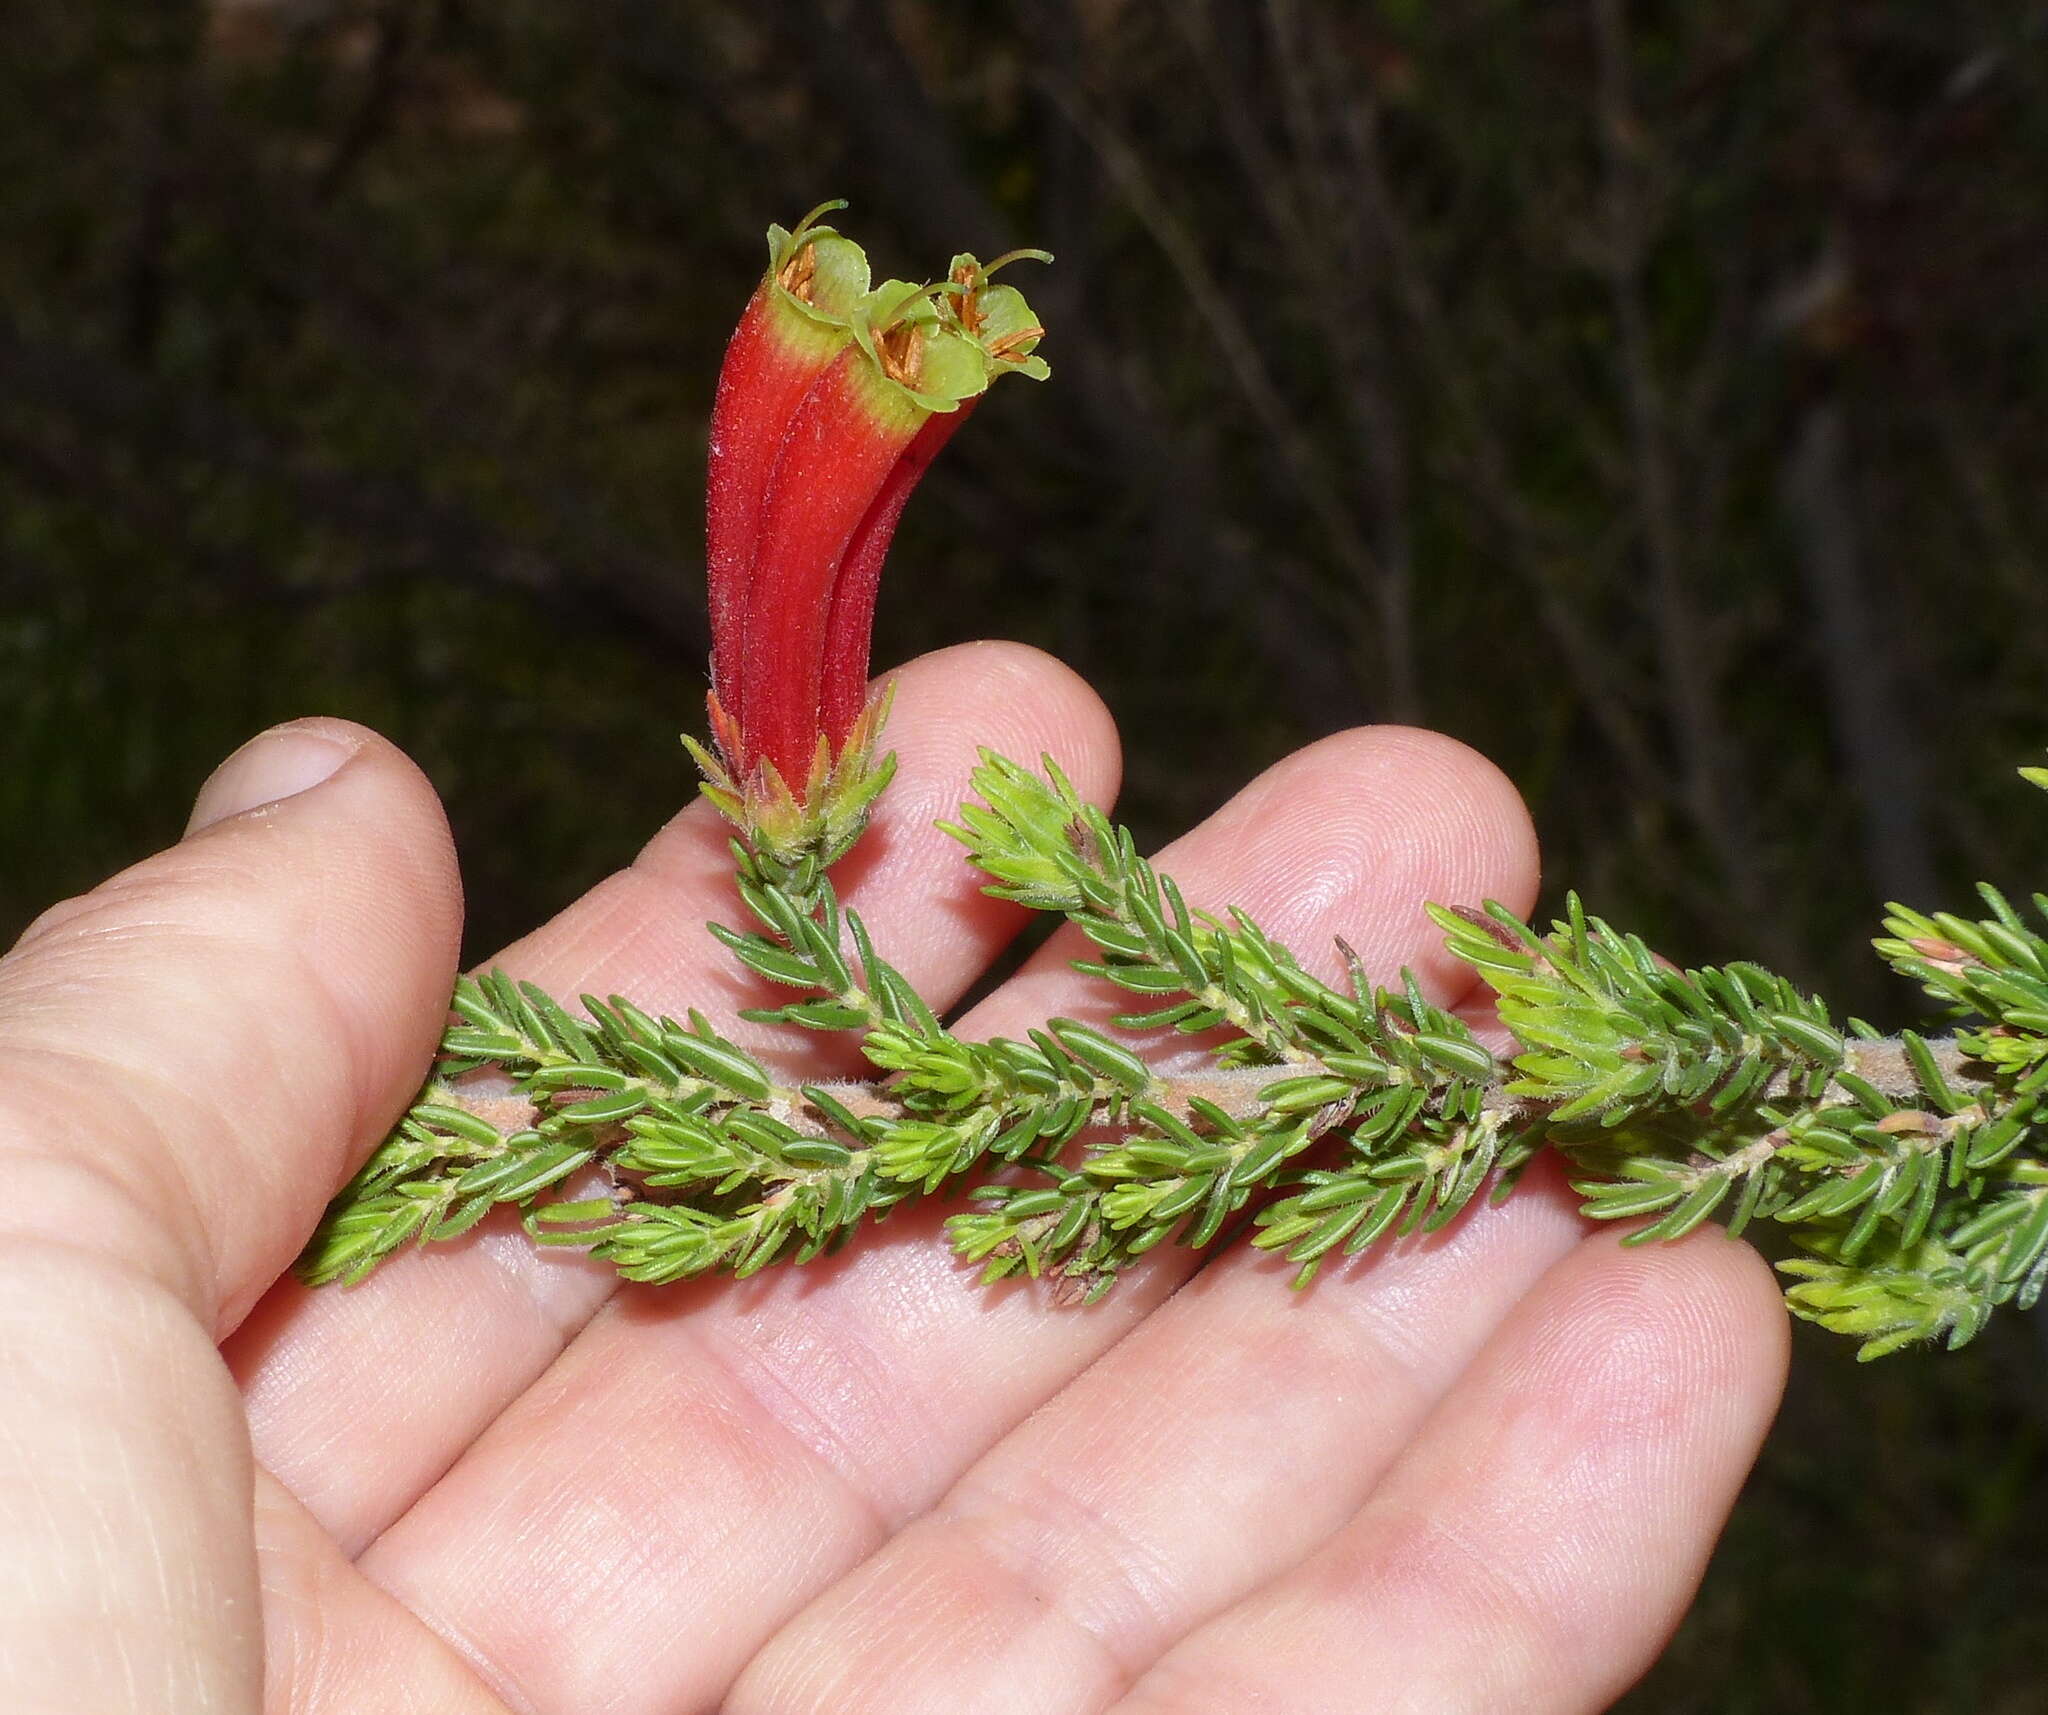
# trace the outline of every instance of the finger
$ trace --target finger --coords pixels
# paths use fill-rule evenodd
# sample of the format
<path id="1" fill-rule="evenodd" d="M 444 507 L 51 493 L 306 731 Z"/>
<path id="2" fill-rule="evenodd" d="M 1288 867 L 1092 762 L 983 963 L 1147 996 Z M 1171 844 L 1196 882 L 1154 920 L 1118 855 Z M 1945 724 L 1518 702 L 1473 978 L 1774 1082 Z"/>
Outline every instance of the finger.
<path id="1" fill-rule="evenodd" d="M 1358 1517 L 1310 1559 L 1171 1651 L 1115 1709 L 1117 1715 L 1230 1715 L 1279 1700 L 1296 1715 L 1352 1715 L 1363 1706 L 1572 1715 L 1603 1709 L 1643 1670 L 1679 1618 L 1773 1413 L 1782 1385 L 1787 1343 L 1782 1305 L 1768 1270 L 1748 1247 L 1705 1233 L 1676 1245 L 1626 1249 L 1605 1232 L 1586 1239 L 1523 1302 Z"/>
<path id="2" fill-rule="evenodd" d="M 228 1349 L 244 1385 L 257 1453 L 353 1554 L 402 1512 L 554 1357 L 618 1284 L 611 1269 L 561 1252 L 538 1253 L 515 1226 L 396 1258 L 360 1287 L 340 1291 L 283 1285 Z M 1098 698 L 1071 672 L 1035 650 L 989 643 L 948 650 L 902 669 L 889 734 L 900 768 L 869 833 L 835 878 L 905 974 L 942 1007 L 971 983 L 1025 919 L 1020 908 L 985 897 L 954 844 L 932 824 L 955 810 L 975 761 L 976 740 L 1034 755 L 1048 748 L 1070 758 L 1086 791 L 1113 793 L 1117 768 L 1116 737 Z M 724 1026 L 738 1008 L 788 998 L 749 977 L 704 930 L 705 919 L 738 922 L 726 825 L 700 801 L 669 822 L 634 862 L 496 961 L 562 997 L 622 992 L 656 1012 L 702 1007 Z M 734 1025 L 735 1033 L 807 1065 L 809 1078 L 849 1069 L 846 1038 Z"/>
<path id="3" fill-rule="evenodd" d="M 730 1711 L 990 1709 L 1070 1712 L 1102 1707 L 1177 1636 L 1304 1554 L 1348 1516 L 1501 1318 L 1583 1229 L 1555 1175 L 1537 1174 L 1508 1210 L 1482 1210 L 1447 1233 L 1391 1246 L 1298 1295 L 1284 1288 L 1293 1266 L 1239 1254 L 1222 1258 L 996 1447 L 935 1508 L 779 1633 L 727 1700 Z M 1453 807 L 1441 821 L 1414 825 L 1370 852 L 1331 855 L 1327 871 L 1369 865 L 1387 889 L 1342 925 L 1346 938 L 1383 977 L 1406 962 L 1442 997 L 1465 978 L 1417 923 L 1420 899 L 1498 897 L 1524 910 L 1536 886 L 1533 839 L 1514 793 L 1466 750 L 1425 735 L 1386 735 L 1368 756 L 1371 769 Z M 1335 962 L 1313 864 L 1278 914 L 1297 946 Z M 1241 851 L 1284 850 L 1289 827 L 1255 797 L 1218 817 L 1219 835 Z"/>
<path id="4" fill-rule="evenodd" d="M 260 1694 L 248 1448 L 238 1403 L 213 1341 L 306 1235 L 323 1199 L 402 1104 L 436 1030 L 453 962 L 458 893 L 444 825 L 425 780 L 387 744 L 340 722 L 303 722 L 251 741 L 207 783 L 186 841 L 43 917 L 0 968 L 0 1143 L 9 1195 L 0 1211 L 0 1425 L 0 1651 L 11 1708 L 121 1712 L 255 1711 Z"/>
<path id="5" fill-rule="evenodd" d="M 441 1021 L 459 921 L 459 889 L 444 819 L 425 778 L 389 744 L 348 723 L 308 720 L 260 736 L 230 758 L 202 790 L 186 840 L 39 918 L 0 967 L 0 1051 L 6 1055 L 5 1138 L 13 1196 L 0 1220 L 67 1232 L 147 1270 L 223 1331 L 235 1323 L 302 1243 L 327 1196 L 404 1104 Z"/>
<path id="6" fill-rule="evenodd" d="M 508 1715 L 507 1706 L 486 1688 L 457 1652 L 361 1575 L 312 1516 L 268 1472 L 256 1472 L 254 1522 L 261 1587 L 263 1658 L 262 1707 L 266 1715 L 367 1715 L 380 1710 L 431 1711 L 433 1715 Z"/>
<path id="7" fill-rule="evenodd" d="M 677 1711 L 713 1707 L 747 1657 L 783 1619 L 938 1496 L 963 1467 L 1123 1333 L 1193 1264 L 1187 1253 L 1157 1257 L 1091 1311 L 1057 1311 L 1037 1291 L 980 1292 L 943 1251 L 936 1210 L 911 1209 L 849 1255 L 753 1282 L 625 1295 L 360 1564 L 447 1635 L 462 1638 L 502 1691 L 537 1708 Z M 1497 803 L 1512 790 L 1467 751 L 1424 734 L 1348 734 L 1287 760 L 1161 859 L 1199 903 L 1239 903 L 1323 939 L 1337 929 L 1374 936 L 1381 955 L 1425 959 L 1434 938 L 1416 900 L 1423 893 L 1516 892 L 1530 864 L 1526 822 Z M 965 1022 L 965 1033 L 1011 1030 L 1078 1003 L 1090 985 L 1042 960 Z M 1406 943 L 1377 925 L 1413 920 Z M 624 1651 L 636 1664 L 630 1685 L 615 1672 Z M 1427 875 L 1426 853 L 1442 854 L 1446 873 Z M 1389 884 L 1409 896 L 1405 908 L 1383 895 Z"/>
<path id="8" fill-rule="evenodd" d="M 253 1627 L 255 1568 L 248 1540 L 249 1456 L 236 1402 L 207 1334 L 183 1299 L 152 1276 L 60 1239 L 13 1235 L 0 1243 L 0 1440 L 8 1454 L 0 1470 L 0 1707 L 29 1710 L 87 1709 L 107 1715 L 255 1715 L 260 1684 L 261 1639 Z"/>
<path id="9" fill-rule="evenodd" d="M 729 1715 L 795 1715 L 799 1711 L 909 1715 L 972 1708 L 980 1715 L 1075 1715 L 1104 1708 L 1181 1635 L 1299 1560 L 1347 1520 L 1505 1314 L 1584 1230 L 1557 1176 L 1537 1172 L 1507 1207 L 1476 1209 L 1444 1233 L 1397 1241 L 1322 1276 L 1306 1294 L 1286 1290 L 1293 1266 L 1268 1257 L 1220 1259 L 993 1449 L 940 1503 L 780 1632 L 725 1702 Z"/>

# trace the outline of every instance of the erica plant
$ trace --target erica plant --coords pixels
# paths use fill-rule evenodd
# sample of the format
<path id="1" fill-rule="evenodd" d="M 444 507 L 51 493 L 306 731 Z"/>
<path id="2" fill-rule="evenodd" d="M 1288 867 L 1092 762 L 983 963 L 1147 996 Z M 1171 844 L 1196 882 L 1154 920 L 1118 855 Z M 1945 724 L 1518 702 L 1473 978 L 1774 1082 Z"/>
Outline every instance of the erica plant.
<path id="1" fill-rule="evenodd" d="M 849 847 L 889 769 L 874 753 L 882 709 L 869 705 L 869 643 L 882 566 L 902 510 L 919 479 L 997 375 L 1013 370 L 1042 380 L 1049 371 L 1034 349 L 1042 333 L 1020 292 L 990 280 L 1014 255 L 987 266 L 962 254 L 937 286 L 890 279 L 872 287 L 865 253 L 818 219 L 839 204 L 825 204 L 790 232 L 771 227 L 769 265 L 728 347 L 714 403 L 708 463 L 707 564 L 713 643 L 710 715 L 717 756 L 695 751 L 715 799 L 766 854 L 830 863 Z"/>
<path id="2" fill-rule="evenodd" d="M 1636 1219 L 1635 1242 L 1677 1238 L 1707 1220 L 1784 1233 L 1790 1308 L 1882 1354 L 1923 1338 L 1968 1341 L 2002 1303 L 2032 1304 L 2048 1278 L 2048 937 L 1994 889 L 1980 918 L 1892 909 L 1877 951 L 1954 1019 L 1950 1036 L 1882 1035 L 1752 963 L 1681 972 L 1569 900 L 1564 919 L 1540 933 L 1501 907 L 1454 900 L 1434 912 L 1450 949 L 1490 984 L 1516 1045 L 1503 1057 L 1407 978 L 1324 983 L 1228 901 L 1192 903 L 1047 761 L 1035 770 L 986 752 L 952 833 L 995 894 L 1075 923 L 1094 951 L 1078 967 L 1130 997 L 1112 1032 L 1055 1017 L 1020 1039 L 970 1040 L 949 1029 L 838 901 L 828 871 L 856 842 L 893 766 L 881 743 L 888 696 L 866 678 L 875 598 L 896 522 L 922 475 L 999 375 L 1045 376 L 1037 318 L 995 264 L 958 255 L 940 278 L 874 283 L 863 251 L 821 220 L 833 203 L 769 237 L 769 263 L 733 334 L 716 394 L 709 458 L 710 748 L 688 741 L 710 797 L 734 826 L 735 900 L 749 926 L 709 930 L 790 1000 L 746 1017 L 855 1038 L 872 1079 L 789 1084 L 700 1014 L 656 1018 L 619 995 L 569 1006 L 498 973 L 459 982 L 439 1059 L 410 1113 L 334 1202 L 300 1265 L 312 1281 L 357 1280 L 404 1244 L 451 1239 L 509 1203 L 539 1243 L 584 1248 L 634 1280 L 665 1281 L 815 1258 L 900 1203 L 970 1181 L 976 1206 L 950 1221 L 952 1245 L 987 1278 L 1046 1275 L 1067 1298 L 1099 1295 L 1131 1260 L 1158 1244 L 1212 1245 L 1239 1234 L 1292 1260 L 1304 1285 L 1327 1257 L 1452 1220 L 1482 1192 L 1505 1197 L 1540 1150 L 1562 1151 L 1591 1217 Z M 1203 1047 L 1205 1069 L 1167 1077 L 1120 1036 L 1170 1026 Z"/>

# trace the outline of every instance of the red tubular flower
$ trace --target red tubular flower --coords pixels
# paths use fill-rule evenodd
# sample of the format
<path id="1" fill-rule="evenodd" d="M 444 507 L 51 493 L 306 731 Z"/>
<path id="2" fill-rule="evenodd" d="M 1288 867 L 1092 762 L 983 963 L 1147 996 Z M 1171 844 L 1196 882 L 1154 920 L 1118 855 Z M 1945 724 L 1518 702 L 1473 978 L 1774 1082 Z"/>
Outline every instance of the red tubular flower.
<path id="1" fill-rule="evenodd" d="M 979 403 L 978 396 L 965 399 L 954 412 L 931 416 L 896 462 L 846 550 L 834 588 L 821 693 L 822 728 L 835 748 L 842 745 L 865 708 L 873 619 L 883 565 L 904 507 L 927 469 Z M 1021 294 L 1009 287 L 991 287 L 990 276 L 1010 261 L 1023 257 L 1051 261 L 1043 251 L 1015 251 L 985 266 L 968 253 L 955 257 L 949 275 L 950 290 L 942 299 L 959 328 L 980 346 L 993 374 L 1012 367 L 1041 380 L 1048 372 L 1044 362 L 1032 355 L 1041 332 Z"/>
<path id="2" fill-rule="evenodd" d="M 820 718 L 823 731 L 835 748 L 842 746 L 866 705 L 872 629 L 882 570 L 897 524 L 912 492 L 934 459 L 979 403 L 978 397 L 963 400 L 953 412 L 930 416 L 895 462 L 848 544 L 832 593 L 820 692 Z"/>
<path id="3" fill-rule="evenodd" d="M 964 255 L 937 289 L 893 280 L 862 294 L 844 312 L 845 331 L 835 351 L 813 287 L 828 257 L 846 280 L 852 267 L 809 227 L 771 236 L 772 267 L 730 347 L 714 420 L 710 550 L 714 659 L 711 711 L 717 759 L 694 747 L 711 795 L 757 847 L 796 862 L 808 855 L 828 863 L 852 842 L 894 762 L 873 757 L 883 711 L 866 697 L 869 637 L 882 564 L 909 492 L 994 375 L 1012 368 L 1042 378 L 1046 366 L 1031 353 L 1041 333 L 1018 293 L 988 284 L 989 269 Z M 782 412 L 772 464 L 763 456 L 775 412 Z"/>
<path id="4" fill-rule="evenodd" d="M 712 410 L 707 467 L 707 561 L 714 686 L 727 714 L 736 719 L 742 714 L 737 681 L 751 575 L 768 487 L 789 421 L 809 387 L 851 340 L 850 312 L 870 286 L 865 252 L 818 219 L 844 203 L 829 202 L 814 210 L 792 231 L 769 228 L 770 263 L 727 347 Z"/>
<path id="5" fill-rule="evenodd" d="M 790 421 L 765 507 L 749 597 L 739 688 L 745 768 L 765 759 L 792 789 L 801 791 L 820 746 L 829 754 L 833 737 L 822 726 L 822 684 L 834 594 L 845 553 L 901 460 L 935 413 L 949 414 L 987 385 L 987 368 L 979 347 L 937 316 L 922 288 L 893 281 L 871 296 L 856 324 L 855 343 L 836 357 L 807 392 Z"/>

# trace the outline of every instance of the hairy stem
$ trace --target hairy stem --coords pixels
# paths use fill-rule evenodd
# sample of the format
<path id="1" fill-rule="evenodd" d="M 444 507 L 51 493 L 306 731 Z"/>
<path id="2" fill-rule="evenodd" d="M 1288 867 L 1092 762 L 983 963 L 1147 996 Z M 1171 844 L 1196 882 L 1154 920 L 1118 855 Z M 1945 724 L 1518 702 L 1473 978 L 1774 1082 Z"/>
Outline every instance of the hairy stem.
<path id="1" fill-rule="evenodd" d="M 1158 1076 L 1155 1088 L 1155 1104 L 1184 1116 L 1198 1103 L 1209 1103 L 1234 1120 L 1253 1120 L 1267 1109 L 1260 1095 L 1283 1077 L 1297 1077 L 1316 1068 L 1297 1064 L 1286 1066 L 1216 1067 Z M 507 1136 L 530 1130 L 546 1110 L 526 1098 L 502 1075 L 485 1072 L 432 1086 L 432 1101 L 471 1114 Z M 1852 1042 L 1842 1071 L 1892 1101 L 1916 1101 L 1922 1085 L 1900 1038 Z M 846 1080 L 812 1085 L 857 1119 L 904 1117 L 908 1110 L 892 1096 L 888 1081 Z M 1951 1038 L 1927 1043 L 1936 1066 L 1954 1087 L 1974 1093 L 1990 1084 Z M 1504 1066 L 1485 1094 L 1484 1109 L 1534 1123 L 1552 1103 L 1511 1092 L 1511 1072 Z M 789 1125 L 810 1118 L 810 1104 L 796 1091 L 778 1087 L 760 1110 Z M 1765 1087 L 1765 1100 L 1788 1094 L 1790 1078 L 1782 1072 Z M 1839 1080 L 1830 1084 L 1821 1104 L 1849 1099 L 1849 1088 Z"/>

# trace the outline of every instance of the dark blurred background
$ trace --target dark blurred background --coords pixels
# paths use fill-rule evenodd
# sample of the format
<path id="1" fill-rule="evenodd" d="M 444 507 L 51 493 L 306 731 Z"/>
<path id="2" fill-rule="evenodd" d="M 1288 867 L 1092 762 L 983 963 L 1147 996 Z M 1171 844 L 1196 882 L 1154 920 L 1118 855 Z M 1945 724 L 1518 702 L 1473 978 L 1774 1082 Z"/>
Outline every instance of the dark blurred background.
<path id="1" fill-rule="evenodd" d="M 2048 810 L 2011 775 L 2047 736 L 2048 9 L 1960 0 L 1208 0 L 580 0 L 10 1 L 0 72 L 0 940 L 46 903 L 174 836 L 204 773 L 261 724 L 314 710 L 370 721 L 418 756 L 446 795 L 462 846 L 478 956 L 618 865 L 691 788 L 674 732 L 700 720 L 703 421 L 722 343 L 763 262 L 762 227 L 839 194 L 882 272 L 932 273 L 957 249 L 1046 245 L 1059 265 L 1024 283 L 1052 329 L 1053 384 L 1006 386 L 930 478 L 899 539 L 877 660 L 983 634 L 1031 640 L 1098 683 L 1127 735 L 1127 819 L 1164 839 L 1296 744 L 1362 719 L 1424 721 L 1496 757 L 1530 796 L 1556 878 L 1681 960 L 1763 957 L 1873 1018 L 1911 1017 L 1864 949 L 1881 897 L 1957 905 L 1973 878 L 2040 883 Z M 1792 1402 L 1686 1629 L 1632 1711 L 2028 1711 L 2048 1708 L 2048 1387 L 2034 1329 L 2013 1317 L 1970 1353 L 1857 1368 L 1820 1339 L 1803 1339 Z"/>

